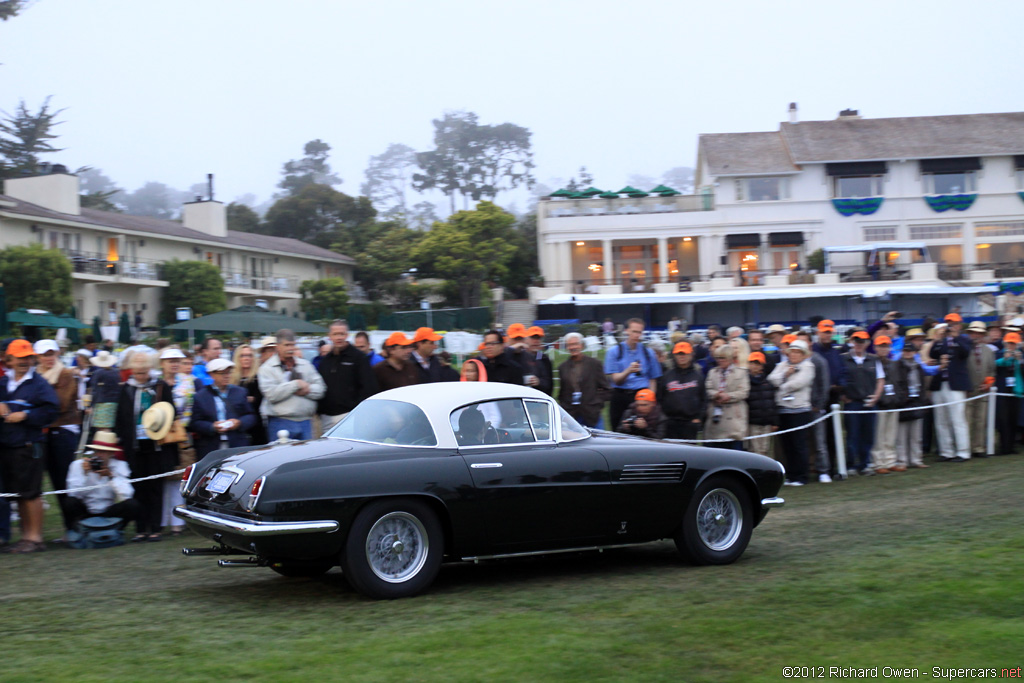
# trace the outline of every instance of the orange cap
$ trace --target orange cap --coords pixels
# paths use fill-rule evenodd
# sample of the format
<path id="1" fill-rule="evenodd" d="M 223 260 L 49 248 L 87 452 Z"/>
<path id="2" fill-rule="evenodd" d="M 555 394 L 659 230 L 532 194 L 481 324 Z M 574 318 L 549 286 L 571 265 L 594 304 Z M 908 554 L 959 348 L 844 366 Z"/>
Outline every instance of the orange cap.
<path id="1" fill-rule="evenodd" d="M 890 337 L 884 335 L 880 335 L 874 339 L 874 346 L 885 345 L 892 345 L 892 341 Z"/>
<path id="2" fill-rule="evenodd" d="M 442 335 L 436 334 L 432 328 L 426 327 L 419 327 L 416 331 L 411 343 L 430 340 L 431 341 L 437 341 L 442 339 Z"/>
<path id="3" fill-rule="evenodd" d="M 759 362 L 763 364 L 766 362 L 765 355 L 761 352 L 756 351 L 750 353 L 748 357 L 748 362 L 755 361 Z"/>
<path id="4" fill-rule="evenodd" d="M 673 348 L 672 354 L 680 353 L 689 354 L 693 352 L 692 344 L 684 341 L 682 342 L 678 342 Z"/>
<path id="5" fill-rule="evenodd" d="M 402 332 L 396 331 L 391 334 L 387 339 L 384 344 L 385 347 L 396 346 L 409 346 L 414 342 L 406 337 Z"/>
<path id="6" fill-rule="evenodd" d="M 635 395 L 635 401 L 647 401 L 654 402 L 656 399 L 655 393 L 649 389 L 642 389 L 637 391 Z"/>
<path id="7" fill-rule="evenodd" d="M 5 354 L 20 358 L 35 355 L 33 345 L 28 341 L 24 339 L 15 339 L 8 344 Z"/>
<path id="8" fill-rule="evenodd" d="M 523 338 L 529 336 L 524 325 L 520 323 L 512 323 L 508 328 L 506 334 L 508 338 Z"/>
<path id="9" fill-rule="evenodd" d="M 532 326 L 526 330 L 526 335 L 531 337 L 535 336 L 539 336 L 544 337 L 545 333 L 544 329 L 538 326 Z"/>
<path id="10" fill-rule="evenodd" d="M 984 380 L 984 384 L 987 386 L 992 386 L 995 382 L 995 377 L 991 376 L 987 376 Z"/>
<path id="11" fill-rule="evenodd" d="M 849 336 L 853 339 L 861 339 L 868 340 L 871 338 L 866 331 L 862 330 L 857 330 Z"/>
<path id="12" fill-rule="evenodd" d="M 962 322 L 962 318 L 959 314 L 955 313 L 948 313 L 944 318 L 944 322 Z"/>
<path id="13" fill-rule="evenodd" d="M 1021 342 L 1021 336 L 1017 333 L 1012 332 L 1005 334 L 1002 340 L 1004 343 L 1009 342 L 1020 344 Z"/>
<path id="14" fill-rule="evenodd" d="M 835 325 L 834 321 L 828 319 L 824 319 L 819 322 L 817 326 L 818 330 L 827 329 L 834 329 Z"/>
<path id="15" fill-rule="evenodd" d="M 781 338 L 781 343 L 790 344 L 798 339 L 795 334 L 786 334 Z"/>

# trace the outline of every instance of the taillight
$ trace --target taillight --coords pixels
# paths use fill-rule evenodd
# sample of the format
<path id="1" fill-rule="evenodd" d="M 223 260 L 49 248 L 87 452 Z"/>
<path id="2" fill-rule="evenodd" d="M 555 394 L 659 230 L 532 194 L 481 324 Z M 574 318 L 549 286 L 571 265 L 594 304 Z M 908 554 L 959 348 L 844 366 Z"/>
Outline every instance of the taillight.
<path id="1" fill-rule="evenodd" d="M 250 511 L 254 510 L 258 501 L 260 495 L 265 481 L 265 476 L 255 480 L 250 490 L 247 508 Z"/>
<path id="2" fill-rule="evenodd" d="M 179 486 L 180 493 L 184 496 L 184 495 L 188 489 L 188 484 L 193 471 L 195 466 L 194 464 L 187 466 L 183 473 Z"/>

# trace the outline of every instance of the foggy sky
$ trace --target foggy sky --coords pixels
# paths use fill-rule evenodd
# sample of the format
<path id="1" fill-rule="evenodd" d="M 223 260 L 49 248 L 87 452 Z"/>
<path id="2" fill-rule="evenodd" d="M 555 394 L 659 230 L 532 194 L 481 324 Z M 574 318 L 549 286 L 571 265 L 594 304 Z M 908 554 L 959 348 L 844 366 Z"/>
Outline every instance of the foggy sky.
<path id="1" fill-rule="evenodd" d="M 11 113 L 23 97 L 33 112 L 49 94 L 55 107 L 65 107 L 57 144 L 67 150 L 45 160 L 99 168 L 127 191 L 153 179 L 183 190 L 215 172 L 218 198 L 227 202 L 247 192 L 266 200 L 276 189 L 283 161 L 300 157 L 304 142 L 318 137 L 332 145 L 331 164 L 344 181 L 337 189 L 357 195 L 368 158 L 397 141 L 423 151 L 431 146 L 433 119 L 454 108 L 475 111 L 484 123 L 512 122 L 532 130 L 537 180 L 566 179 L 585 164 L 601 189 L 618 189 L 632 172 L 657 177 L 673 166 L 694 166 L 698 133 L 776 130 L 790 101 L 799 102 L 801 120 L 829 119 L 848 106 L 871 118 L 1022 110 L 1023 58 L 1019 38 L 1024 2 L 830 2 L 826 1 L 608 2 L 600 0 L 369 2 L 314 0 L 38 0 L 19 16 L 0 24 L 0 108 Z"/>

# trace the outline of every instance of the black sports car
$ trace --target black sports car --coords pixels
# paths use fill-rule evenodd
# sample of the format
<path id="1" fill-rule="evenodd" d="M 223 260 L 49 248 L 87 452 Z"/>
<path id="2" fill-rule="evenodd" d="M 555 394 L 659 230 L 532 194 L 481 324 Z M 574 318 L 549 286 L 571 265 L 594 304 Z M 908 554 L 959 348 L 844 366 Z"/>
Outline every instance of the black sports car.
<path id="1" fill-rule="evenodd" d="M 359 591 L 375 599 L 411 596 L 431 585 L 443 561 L 470 560 L 613 547 L 673 538 L 680 553 L 700 565 L 733 563 L 744 552 L 753 530 L 770 508 L 784 504 L 777 495 L 785 477 L 781 464 L 753 453 L 699 447 L 589 430 L 579 425 L 549 397 L 533 389 L 497 383 L 450 383 L 412 386 L 385 392 L 365 401 L 321 439 L 216 451 L 185 471 L 181 486 L 186 503 L 175 511 L 192 529 L 216 542 L 217 546 L 184 550 L 189 555 L 251 555 L 245 559 L 222 559 L 221 566 L 267 566 L 285 576 L 315 576 L 340 564 L 347 580 Z"/>

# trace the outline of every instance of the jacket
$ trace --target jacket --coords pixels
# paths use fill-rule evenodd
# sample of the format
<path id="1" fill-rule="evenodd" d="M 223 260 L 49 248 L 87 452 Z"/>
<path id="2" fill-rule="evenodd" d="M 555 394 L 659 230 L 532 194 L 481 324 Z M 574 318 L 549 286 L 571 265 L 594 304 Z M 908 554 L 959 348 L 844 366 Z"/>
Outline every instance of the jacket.
<path id="1" fill-rule="evenodd" d="M 559 405 L 574 418 L 581 421 L 588 426 L 595 426 L 599 420 L 604 406 L 609 397 L 610 389 L 608 378 L 604 373 L 602 362 L 589 356 L 583 355 L 578 363 L 570 358 L 557 367 L 560 380 L 558 398 Z M 573 394 L 576 390 L 581 393 L 579 404 L 573 405 Z"/>
<path id="2" fill-rule="evenodd" d="M 195 393 L 190 428 L 196 435 L 195 441 L 196 457 L 200 459 L 209 453 L 220 448 L 236 447 L 250 445 L 250 431 L 258 422 L 248 398 L 248 393 L 244 388 L 234 385 L 228 385 L 225 406 L 225 419 L 238 419 L 241 423 L 240 428 L 225 433 L 226 439 L 213 427 L 218 420 L 216 393 L 213 386 L 204 387 Z"/>
<path id="3" fill-rule="evenodd" d="M 866 401 L 874 395 L 877 385 L 877 371 L 878 357 L 872 354 L 865 354 L 863 362 L 859 364 L 855 361 L 852 351 L 841 355 L 842 367 L 839 383 L 843 388 L 843 395 L 850 401 L 859 402 Z"/>
<path id="4" fill-rule="evenodd" d="M 878 407 L 884 409 L 890 409 L 904 407 L 907 403 L 909 390 L 908 389 L 907 370 L 901 361 L 894 361 L 887 358 L 878 359 L 885 371 L 885 376 L 883 390 L 879 398 Z"/>
<path id="5" fill-rule="evenodd" d="M 827 408 L 830 393 L 831 381 L 829 366 L 826 360 L 818 353 L 812 352 L 809 358 L 814 366 L 815 372 L 811 395 L 811 406 L 812 410 L 823 410 Z"/>
<path id="6" fill-rule="evenodd" d="M 550 359 L 543 352 L 539 353 L 525 349 L 513 354 L 513 358 L 523 369 L 523 375 L 531 374 L 537 376 L 539 384 L 534 388 L 548 395 L 552 395 L 553 389 L 553 367 Z"/>
<path id="7" fill-rule="evenodd" d="M 309 361 L 302 359 L 295 359 L 294 370 L 288 375 L 279 355 L 274 355 L 259 367 L 258 375 L 260 390 L 264 398 L 264 406 L 268 417 L 277 417 L 297 421 L 309 420 L 316 414 L 318 401 L 324 396 L 326 388 L 322 377 Z M 309 382 L 310 390 L 304 397 L 296 394 L 299 379 Z"/>
<path id="8" fill-rule="evenodd" d="M 522 386 L 524 373 L 523 368 L 511 357 L 510 353 L 505 352 L 491 359 L 481 356 L 479 358 L 484 364 L 489 382 L 502 382 Z"/>
<path id="9" fill-rule="evenodd" d="M 748 408 L 746 400 L 750 390 L 749 372 L 732 364 L 726 373 L 724 390 L 728 397 L 727 402 L 719 406 L 712 398 L 719 393 L 723 372 L 720 367 L 712 367 L 704 383 L 708 399 L 707 417 L 704 428 L 704 439 L 722 439 L 739 440 L 747 437 L 748 427 Z M 715 407 L 721 407 L 723 413 L 715 420 Z"/>
<path id="10" fill-rule="evenodd" d="M 968 394 L 972 396 L 988 391 L 988 386 L 985 382 L 987 378 L 995 376 L 995 356 L 992 349 L 986 343 L 982 342 L 973 346 L 967 359 L 968 376 L 971 385 Z"/>
<path id="11" fill-rule="evenodd" d="M 948 382 L 950 390 L 967 392 L 972 389 L 967 369 L 967 360 L 970 355 L 972 344 L 970 338 L 962 334 L 952 338 L 942 337 L 933 342 L 929 351 L 929 357 L 935 360 L 940 360 L 942 355 L 950 355 L 950 361 L 945 371 L 940 370 L 932 378 L 931 390 L 939 390 L 943 382 Z"/>
<path id="12" fill-rule="evenodd" d="M 318 412 L 325 415 L 338 415 L 350 412 L 361 402 L 377 392 L 377 382 L 370 365 L 367 356 L 350 344 L 339 350 L 335 349 L 320 358 L 319 372 L 325 383 L 325 393 L 318 403 Z"/>
<path id="13" fill-rule="evenodd" d="M 806 358 L 795 366 L 792 366 L 787 358 L 780 362 L 767 378 L 777 389 L 776 396 L 776 403 L 781 413 L 798 413 L 810 411 L 812 390 L 815 378 L 815 367 L 810 358 Z M 787 377 L 787 373 L 791 367 L 795 367 L 795 371 Z"/>
<path id="14" fill-rule="evenodd" d="M 1019 397 L 1024 395 L 1024 383 L 1022 380 L 1021 361 L 1011 354 L 1007 352 L 1002 352 L 995 362 L 996 370 L 996 386 L 999 393 L 1011 393 Z"/>
<path id="15" fill-rule="evenodd" d="M 658 380 L 657 401 L 666 417 L 670 419 L 691 421 L 695 419 L 703 419 L 707 408 L 707 396 L 704 384 L 704 376 L 698 368 L 692 364 L 687 368 L 675 367 L 669 370 Z"/>
<path id="16" fill-rule="evenodd" d="M 178 465 L 178 444 L 158 444 L 151 440 L 137 438 L 138 416 L 135 411 L 137 393 L 141 391 L 151 392 L 153 404 L 160 402 L 167 402 L 173 407 L 173 395 L 171 387 L 162 380 L 152 379 L 146 387 L 139 387 L 131 380 L 121 386 L 121 395 L 118 401 L 116 420 L 114 429 L 133 476 L 141 477 L 162 473 L 175 469 Z"/>
<path id="17" fill-rule="evenodd" d="M 59 413 L 50 427 L 56 428 L 72 425 L 81 425 L 82 417 L 78 407 L 78 382 L 72 371 L 65 367 L 60 373 L 57 383 L 52 385 L 57 395 L 59 403 Z"/>
<path id="18" fill-rule="evenodd" d="M 830 386 L 839 386 L 841 377 L 843 364 L 841 356 L 848 350 L 841 344 L 835 343 L 823 344 L 820 342 L 815 342 L 812 346 L 812 352 L 819 354 L 827 364 L 829 373 Z"/>
<path id="19" fill-rule="evenodd" d="M 121 389 L 120 371 L 115 368 L 95 368 L 91 373 L 89 379 L 88 392 L 91 396 L 91 406 L 103 403 L 114 403 L 119 400 Z"/>
<path id="20" fill-rule="evenodd" d="M 647 424 L 647 428 L 641 429 L 635 426 L 634 422 L 636 418 L 641 417 L 636 412 L 636 404 L 635 402 L 624 412 L 620 425 L 616 425 L 616 431 L 621 433 L 630 434 L 656 439 L 664 438 L 667 422 L 659 406 L 655 404 L 648 415 L 642 416 Z M 628 427 L 622 428 L 623 422 Z"/>
<path id="21" fill-rule="evenodd" d="M 749 425 L 778 426 L 778 416 L 775 396 L 776 388 L 768 379 L 768 375 L 763 372 L 759 376 L 751 374 L 749 378 L 750 390 L 747 400 L 748 408 L 748 421 Z"/>
<path id="22" fill-rule="evenodd" d="M 8 382 L 15 372 L 11 369 L 7 371 L 8 377 L 0 376 L 0 403 L 7 403 L 12 413 L 26 412 L 26 419 L 20 422 L 0 421 L 0 445 L 12 448 L 17 448 L 43 440 L 43 429 L 52 423 L 58 414 L 59 406 L 57 394 L 47 381 L 32 369 L 28 371 L 27 375 L 13 392 L 8 392 Z"/>

